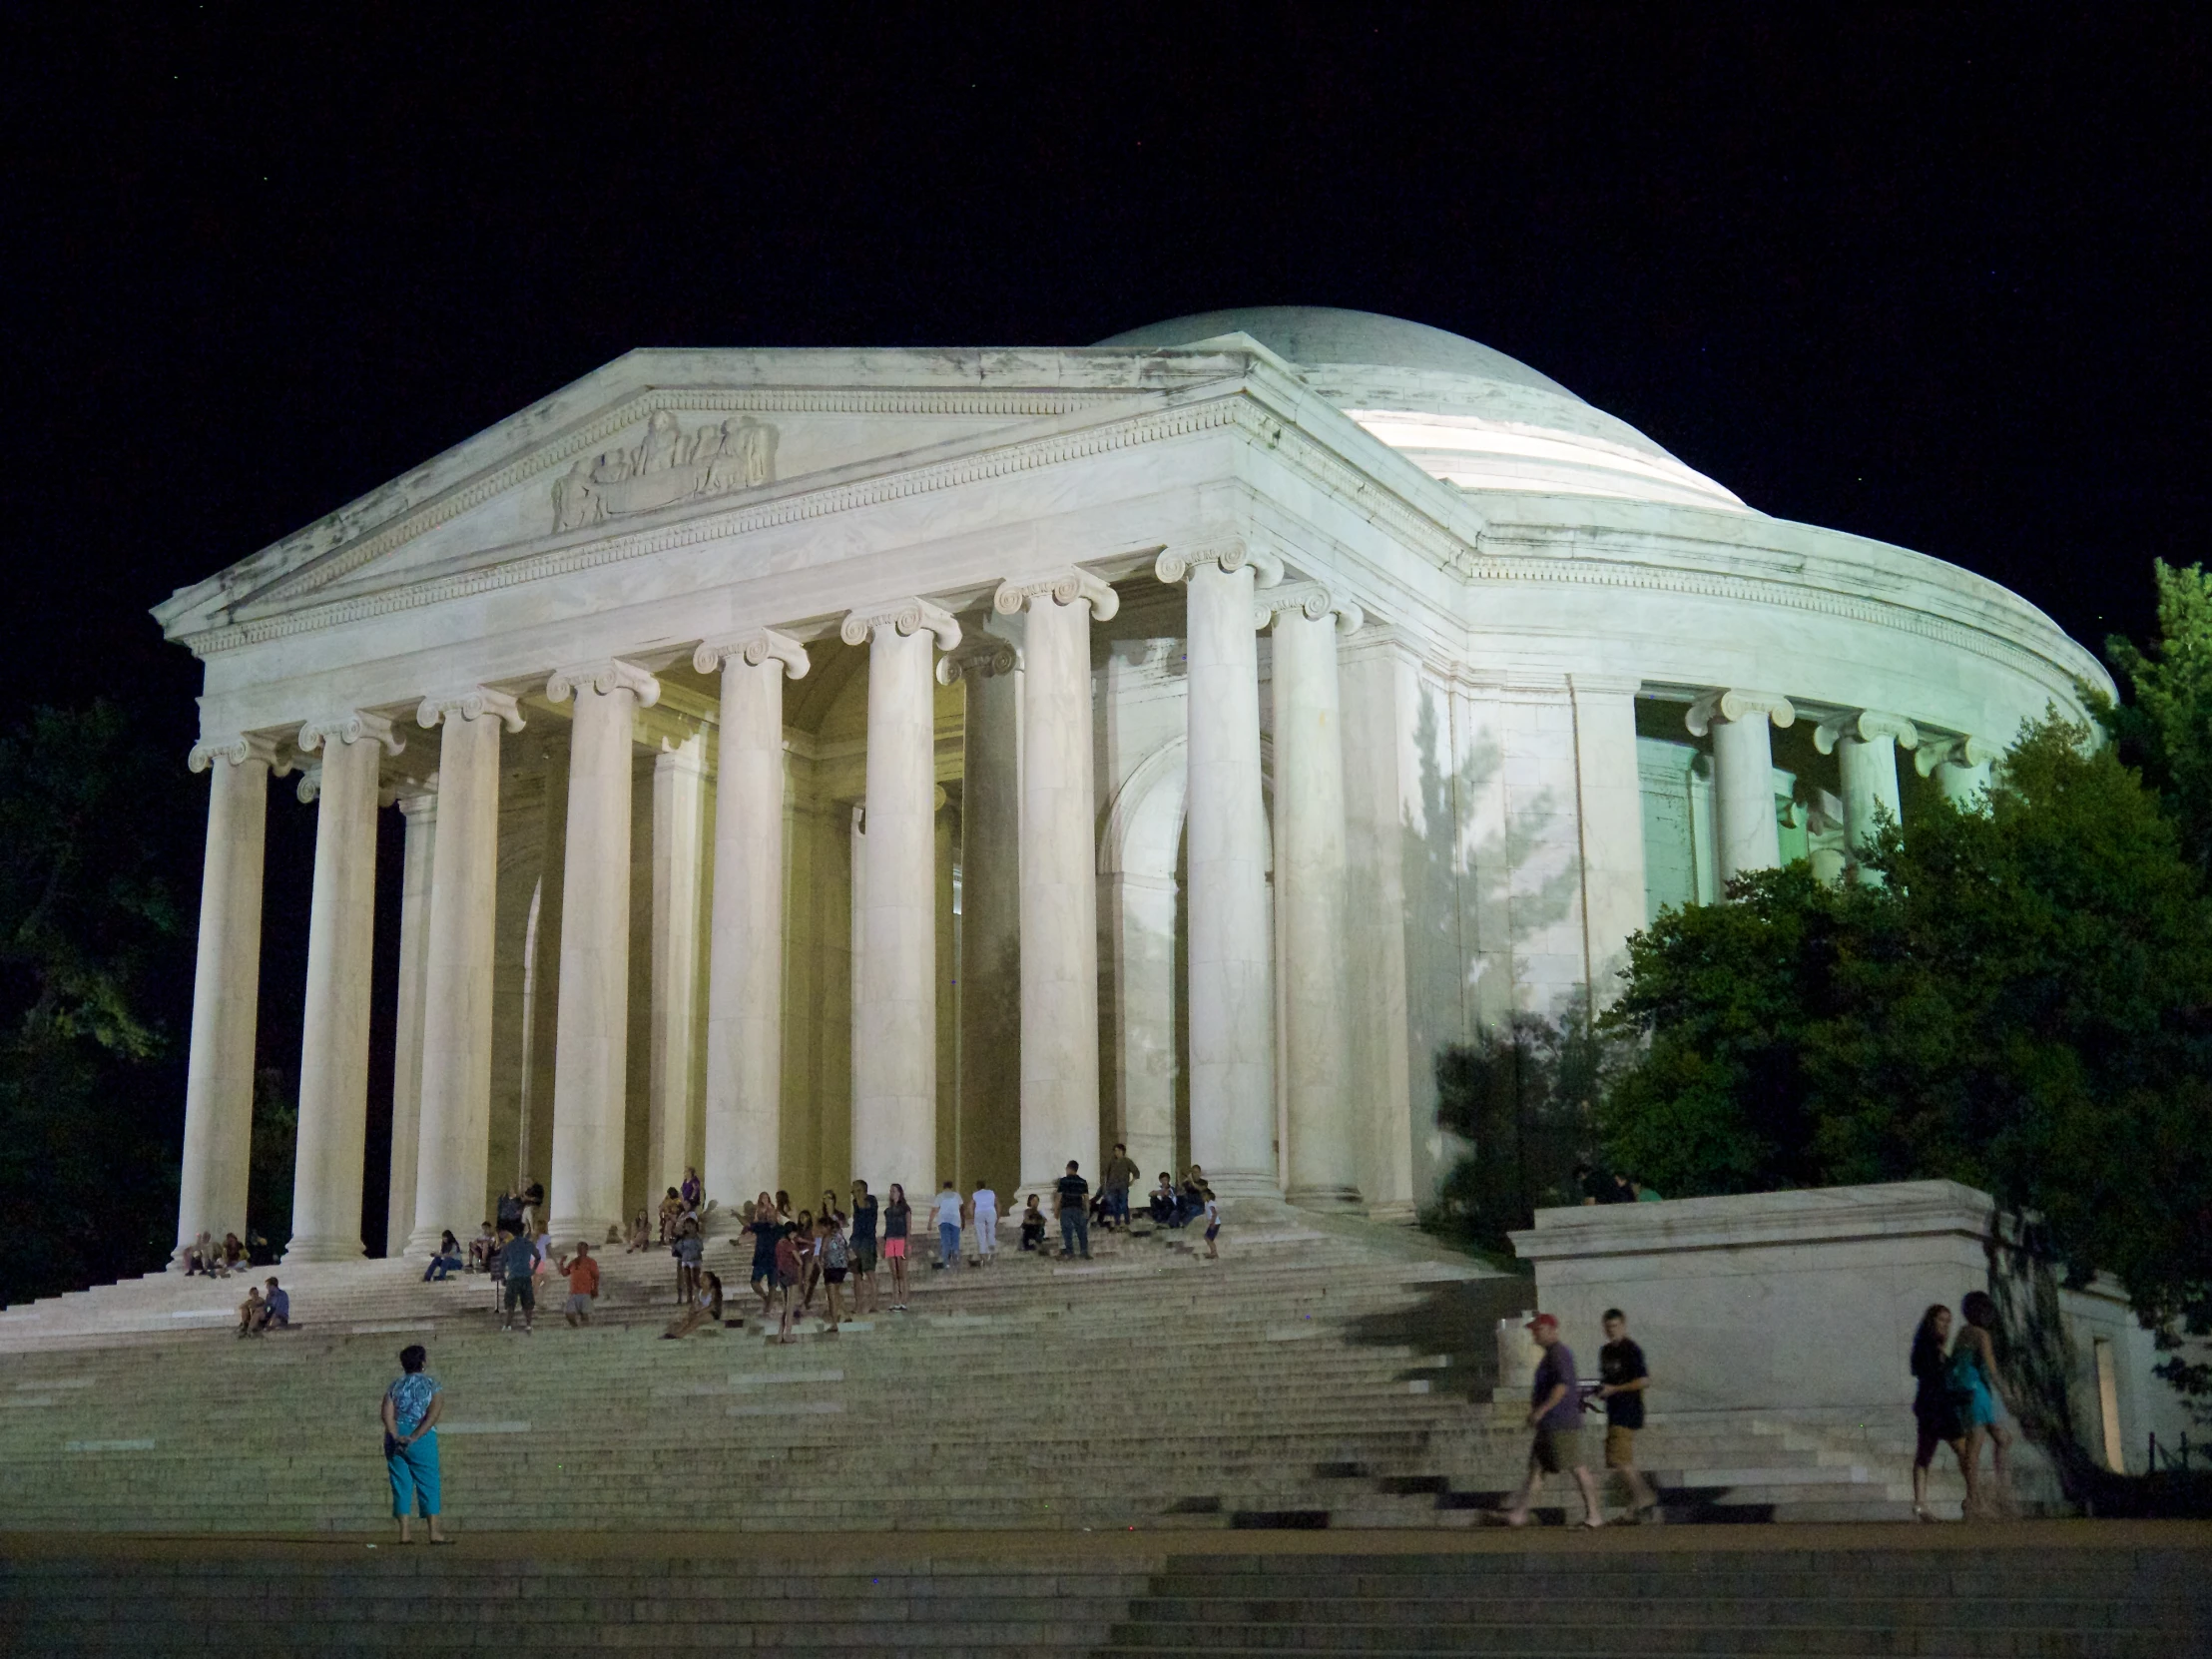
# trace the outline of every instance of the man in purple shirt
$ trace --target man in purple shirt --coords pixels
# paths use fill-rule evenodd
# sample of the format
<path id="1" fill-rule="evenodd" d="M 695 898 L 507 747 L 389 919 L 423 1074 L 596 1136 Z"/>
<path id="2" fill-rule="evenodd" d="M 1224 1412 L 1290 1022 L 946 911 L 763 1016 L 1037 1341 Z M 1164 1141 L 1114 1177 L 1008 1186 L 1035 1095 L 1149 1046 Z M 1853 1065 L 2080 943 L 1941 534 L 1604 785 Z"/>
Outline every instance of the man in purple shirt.
<path id="1" fill-rule="evenodd" d="M 1573 1355 L 1560 1340 L 1556 1318 L 1539 1313 L 1526 1328 L 1543 1354 L 1535 1375 L 1527 1423 L 1535 1431 L 1526 1476 L 1504 1516 L 1508 1526 L 1527 1525 L 1529 1505 L 1545 1474 L 1570 1471 L 1584 1501 L 1584 1528 L 1604 1525 L 1597 1491 L 1582 1454 L 1580 1420 L 1582 1408 Z"/>

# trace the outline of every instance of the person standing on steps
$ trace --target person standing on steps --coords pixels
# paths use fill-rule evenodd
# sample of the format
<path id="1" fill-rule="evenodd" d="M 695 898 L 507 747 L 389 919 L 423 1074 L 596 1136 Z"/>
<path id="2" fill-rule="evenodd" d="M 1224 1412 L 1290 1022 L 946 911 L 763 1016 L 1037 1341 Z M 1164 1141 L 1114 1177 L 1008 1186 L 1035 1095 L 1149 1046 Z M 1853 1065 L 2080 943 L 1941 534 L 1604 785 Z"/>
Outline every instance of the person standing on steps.
<path id="1" fill-rule="evenodd" d="M 1962 1298 L 1960 1310 L 1965 1322 L 1952 1347 L 1949 1363 L 1949 1394 L 1956 1405 L 1963 1438 L 1961 1466 L 1966 1486 L 1964 1519 L 2005 1519 L 2010 1513 L 2007 1462 L 2013 1435 L 2004 1418 L 2001 1383 L 1992 1340 L 1997 1321 L 1994 1301 L 1978 1289 Z M 1985 1436 L 1992 1445 L 1991 1484 L 1985 1487 L 1978 1480 L 1979 1447 Z"/>
<path id="2" fill-rule="evenodd" d="M 980 1179 L 970 1198 L 970 1213 L 976 1239 L 978 1268 L 990 1265 L 994 1258 L 998 1224 L 997 1198 L 993 1189 Z"/>
<path id="3" fill-rule="evenodd" d="M 1570 1472 L 1583 1498 L 1585 1513 L 1582 1525 L 1593 1530 L 1604 1525 L 1599 1497 L 1581 1450 L 1580 1409 L 1574 1357 L 1560 1339 L 1556 1317 L 1539 1313 L 1526 1328 L 1543 1354 L 1536 1371 L 1527 1422 L 1534 1435 L 1526 1474 L 1506 1513 L 1505 1524 L 1515 1527 L 1527 1525 L 1529 1505 L 1546 1473 Z"/>
<path id="4" fill-rule="evenodd" d="M 1062 1259 L 1075 1256 L 1079 1245 L 1081 1259 L 1089 1259 L 1088 1195 L 1089 1183 L 1080 1175 L 1078 1162 L 1070 1159 L 1066 1166 L 1066 1173 L 1055 1183 L 1063 1244 Z"/>
<path id="5" fill-rule="evenodd" d="M 935 1202 L 933 1215 L 938 1234 L 939 1256 L 936 1268 L 946 1271 L 957 1271 L 960 1265 L 963 1206 L 954 1182 L 947 1178 Z"/>
<path id="6" fill-rule="evenodd" d="M 1650 1379 L 1641 1347 L 1628 1337 L 1625 1316 L 1619 1309 L 1608 1309 L 1601 1318 L 1605 1342 L 1599 1354 L 1601 1383 L 1596 1396 L 1605 1403 L 1607 1422 L 1604 1450 L 1605 1466 L 1622 1474 L 1632 1502 L 1628 1520 L 1659 1520 L 1658 1493 L 1635 1464 L 1634 1440 L 1645 1419 L 1644 1391 Z"/>
<path id="7" fill-rule="evenodd" d="M 1217 1243 L 1221 1228 L 1219 1205 L 1214 1193 L 1209 1185 L 1201 1189 L 1206 1225 L 1204 1236 L 1207 1246 L 1207 1260 L 1219 1260 Z"/>
<path id="8" fill-rule="evenodd" d="M 535 1300 L 533 1278 L 537 1260 L 535 1246 L 527 1236 L 502 1229 L 500 1247 L 496 1257 L 496 1271 L 506 1287 L 501 1332 L 512 1331 L 517 1306 L 522 1310 L 524 1334 L 533 1334 Z"/>
<path id="9" fill-rule="evenodd" d="M 1936 1519 L 1926 1502 L 1929 1476 L 1937 1445 L 1949 1445 L 1963 1476 L 1967 1461 L 1958 1407 L 1949 1390 L 1947 1347 L 1952 1324 L 1951 1310 L 1941 1305 L 1930 1305 L 1917 1329 L 1911 1347 L 1910 1368 L 1916 1386 L 1913 1409 L 1917 1425 L 1917 1446 L 1912 1472 L 1913 1506 L 1916 1520 L 1928 1523 Z"/>
<path id="10" fill-rule="evenodd" d="M 567 1278 L 569 1290 L 564 1310 L 565 1323 L 572 1329 L 589 1324 L 600 1282 L 599 1263 L 591 1257 L 588 1242 L 579 1240 L 574 1259 L 559 1259 L 556 1264 L 557 1270 Z"/>
<path id="11" fill-rule="evenodd" d="M 680 1197 L 686 1211 L 696 1213 L 701 1209 L 704 1197 L 704 1190 L 696 1169 L 688 1166 L 680 1189 Z"/>
<path id="12" fill-rule="evenodd" d="M 849 1242 L 853 1313 L 855 1317 L 877 1310 L 875 1277 L 879 1204 L 869 1193 L 865 1181 L 855 1180 L 852 1184 L 851 1232 Z"/>
<path id="13" fill-rule="evenodd" d="M 1126 1145 L 1117 1142 L 1102 1171 L 1101 1184 L 1114 1225 L 1126 1229 L 1130 1220 L 1129 1195 L 1132 1183 L 1140 1177 L 1140 1168 L 1128 1155 Z"/>
<path id="14" fill-rule="evenodd" d="M 906 1266 L 911 1212 L 900 1183 L 892 1182 L 882 1214 L 883 1231 L 882 1252 L 891 1272 L 892 1311 L 906 1311 Z"/>
<path id="15" fill-rule="evenodd" d="M 840 1327 L 840 1292 L 848 1274 L 849 1252 L 836 1213 L 832 1210 L 817 1220 L 819 1239 L 816 1255 L 821 1264 L 826 1296 L 827 1335 L 837 1335 Z"/>
<path id="16" fill-rule="evenodd" d="M 775 1293 L 777 1244 L 782 1235 L 779 1214 L 768 1193 L 762 1192 L 755 1203 L 753 1218 L 745 1230 L 752 1235 L 752 1261 L 750 1283 L 761 1299 L 761 1313 L 764 1318 L 772 1311 Z"/>
<path id="17" fill-rule="evenodd" d="M 802 1275 L 802 1260 L 796 1236 L 798 1228 L 781 1229 L 777 1247 L 777 1286 L 781 1301 L 781 1314 L 778 1343 L 788 1345 L 797 1340 L 794 1334 L 794 1302 Z"/>
<path id="18" fill-rule="evenodd" d="M 411 1345 L 399 1353 L 402 1375 L 387 1387 L 380 1405 L 384 1453 L 401 1544 L 411 1543 L 411 1524 L 415 1512 L 427 1520 L 429 1541 L 433 1544 L 449 1543 L 440 1526 L 441 1500 L 438 1446 L 434 1431 L 442 1409 L 441 1385 L 425 1373 L 426 1351 L 421 1345 Z"/>

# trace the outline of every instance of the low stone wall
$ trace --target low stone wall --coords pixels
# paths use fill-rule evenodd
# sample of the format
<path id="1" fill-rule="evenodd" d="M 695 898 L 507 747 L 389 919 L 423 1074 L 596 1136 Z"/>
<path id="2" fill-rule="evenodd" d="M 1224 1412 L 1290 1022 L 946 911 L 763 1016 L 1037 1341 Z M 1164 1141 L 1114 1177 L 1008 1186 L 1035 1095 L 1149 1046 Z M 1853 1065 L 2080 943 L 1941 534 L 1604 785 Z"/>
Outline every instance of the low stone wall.
<path id="1" fill-rule="evenodd" d="M 1755 1410 L 1784 1414 L 1879 1413 L 1902 1421 L 1913 1394 L 1908 1359 L 1914 1331 L 1929 1304 L 1956 1307 L 1969 1291 L 1990 1289 L 1987 1247 L 1996 1208 L 1988 1195 L 1949 1181 L 1921 1181 L 1624 1205 L 1538 1210 L 1532 1229 L 1511 1235 L 1517 1253 L 1535 1266 L 1538 1307 L 1556 1316 L 1584 1371 L 1594 1376 L 1603 1310 L 1620 1307 L 1654 1374 L 1653 1410 Z M 2189 1424 L 2185 1405 L 2151 1371 L 2158 1359 L 2150 1335 L 2136 1326 L 2117 1287 L 2101 1284 L 2060 1294 L 2075 1380 L 2075 1417 L 2092 1454 L 2139 1471 L 2149 1432 L 2170 1443 Z"/>

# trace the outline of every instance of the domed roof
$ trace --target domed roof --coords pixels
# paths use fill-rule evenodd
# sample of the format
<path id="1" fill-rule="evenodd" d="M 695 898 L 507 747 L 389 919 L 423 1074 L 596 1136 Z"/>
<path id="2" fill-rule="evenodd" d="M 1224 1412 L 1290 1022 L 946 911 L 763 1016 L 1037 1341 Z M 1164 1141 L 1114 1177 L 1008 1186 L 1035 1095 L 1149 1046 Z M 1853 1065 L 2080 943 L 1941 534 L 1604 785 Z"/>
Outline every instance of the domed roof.
<path id="1" fill-rule="evenodd" d="M 1543 388 L 1566 396 L 1574 395 L 1554 381 L 1493 348 L 1433 326 L 1378 313 L 1333 307 L 1263 306 L 1204 312 L 1138 327 L 1097 342 L 1100 346 L 1174 346 L 1237 332 L 1246 333 L 1288 360 L 1303 365 L 1354 364 L 1439 371 Z"/>
<path id="2" fill-rule="evenodd" d="M 1316 390 L 1384 442 L 1436 477 L 1470 491 L 1600 495 L 1743 510 L 1739 499 L 1625 422 L 1592 406 L 1542 373 L 1486 345 L 1433 326 L 1371 312 L 1330 307 L 1264 306 L 1202 312 L 1134 328 L 1097 342 L 1102 350 L 1186 347 L 1241 332 L 1297 366 Z"/>

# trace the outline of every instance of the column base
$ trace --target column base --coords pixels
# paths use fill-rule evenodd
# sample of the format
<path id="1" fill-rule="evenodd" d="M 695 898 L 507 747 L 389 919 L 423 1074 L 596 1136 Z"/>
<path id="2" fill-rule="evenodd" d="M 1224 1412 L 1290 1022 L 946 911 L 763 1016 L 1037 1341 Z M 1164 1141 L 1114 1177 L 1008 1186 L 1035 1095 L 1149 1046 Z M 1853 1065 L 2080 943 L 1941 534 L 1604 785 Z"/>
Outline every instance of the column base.
<path id="1" fill-rule="evenodd" d="M 1237 1171 L 1208 1169 L 1204 1178 L 1220 1200 L 1262 1198 L 1282 1202 L 1284 1194 L 1276 1174 L 1273 1170 Z"/>
<path id="2" fill-rule="evenodd" d="M 550 1250 L 556 1255 L 567 1255 L 579 1240 L 589 1243 L 594 1251 L 600 1251 L 611 1245 L 619 1246 L 622 1241 L 620 1218 L 553 1217 L 542 1229 L 548 1237 Z"/>
<path id="3" fill-rule="evenodd" d="M 709 1242 L 726 1239 L 736 1239 L 743 1236 L 744 1221 L 741 1207 L 734 1209 L 726 1208 L 716 1201 L 710 1199 L 701 1217 L 703 1239 Z"/>
<path id="4" fill-rule="evenodd" d="M 1288 1194 L 1288 1202 L 1294 1206 L 1305 1209 L 1330 1212 L 1365 1213 L 1366 1209 L 1358 1189 L 1349 1185 L 1306 1188 L 1293 1187 Z"/>
<path id="5" fill-rule="evenodd" d="M 315 1238 L 294 1236 L 287 1244 L 280 1260 L 282 1265 L 291 1266 L 303 1263 L 347 1262 L 365 1259 L 365 1248 L 358 1238 Z"/>
<path id="6" fill-rule="evenodd" d="M 1366 1213 L 1369 1220 L 1380 1223 L 1410 1226 L 1416 1225 L 1418 1220 L 1416 1207 L 1410 1201 L 1397 1200 L 1376 1203 L 1368 1207 Z"/>

